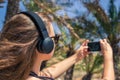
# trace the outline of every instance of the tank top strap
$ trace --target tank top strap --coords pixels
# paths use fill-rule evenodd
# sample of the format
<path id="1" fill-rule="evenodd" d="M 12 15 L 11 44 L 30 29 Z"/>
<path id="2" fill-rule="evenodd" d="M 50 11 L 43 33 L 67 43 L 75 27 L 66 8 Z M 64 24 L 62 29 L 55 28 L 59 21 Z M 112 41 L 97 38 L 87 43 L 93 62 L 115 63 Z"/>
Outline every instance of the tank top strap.
<path id="1" fill-rule="evenodd" d="M 38 76 L 35 72 L 31 71 L 29 75 L 43 80 L 55 80 L 53 78 L 42 76 Z"/>

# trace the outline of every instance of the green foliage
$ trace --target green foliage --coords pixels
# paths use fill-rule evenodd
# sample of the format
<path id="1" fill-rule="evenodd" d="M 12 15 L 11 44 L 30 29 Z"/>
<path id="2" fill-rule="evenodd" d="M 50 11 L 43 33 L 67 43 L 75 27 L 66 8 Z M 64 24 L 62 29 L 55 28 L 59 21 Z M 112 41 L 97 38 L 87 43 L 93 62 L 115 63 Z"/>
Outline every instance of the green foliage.
<path id="1" fill-rule="evenodd" d="M 38 7 L 35 3 L 34 0 L 28 0 L 30 1 L 24 0 L 23 1 L 25 6 L 26 6 L 28 10 L 33 11 L 39 11 L 41 9 L 39 8 Z"/>
<path id="2" fill-rule="evenodd" d="M 116 27 L 116 33 L 120 34 L 120 22 L 119 22 Z"/>
<path id="3" fill-rule="evenodd" d="M 81 70 L 85 71 L 85 72 L 93 74 L 96 73 L 100 73 L 103 68 L 102 69 L 103 60 L 103 56 L 100 55 L 100 53 L 90 53 L 92 54 L 88 54 L 90 55 L 88 56 L 82 60 L 82 63 L 80 65 Z"/>
<path id="4" fill-rule="evenodd" d="M 86 4 L 85 4 L 87 8 L 91 13 L 92 11 L 92 13 L 97 20 L 103 28 L 104 28 L 108 35 L 109 33 L 110 35 L 110 33 L 112 29 L 111 28 L 110 21 L 108 17 L 105 13 L 103 9 L 101 8 L 102 7 L 97 4 L 92 3 L 88 3 Z M 107 26 L 107 27 L 106 28 L 106 26 Z"/>
<path id="5" fill-rule="evenodd" d="M 62 16 L 62 20 L 59 16 L 56 16 L 55 12 L 60 9 L 61 9 L 61 7 L 54 4 L 50 2 L 47 2 L 50 0 L 37 0 L 35 1 L 39 1 L 39 6 L 36 4 L 35 4 L 34 0 L 29 0 L 31 1 L 27 3 L 26 0 L 23 0 L 25 5 L 26 5 L 29 10 L 36 11 L 44 12 L 50 15 L 55 18 L 52 20 L 55 20 L 58 24 L 60 28 L 62 33 L 62 37 L 60 39 L 59 43 L 56 47 L 56 49 L 54 57 L 56 57 L 60 56 L 64 58 L 66 57 L 66 52 L 69 50 L 68 47 L 69 44 L 73 46 L 74 49 L 76 42 L 77 44 L 78 39 L 74 37 L 71 33 L 70 28 L 69 30 L 64 23 L 64 19 L 68 25 L 71 25 L 76 34 L 81 38 L 79 39 L 84 38 L 91 39 L 92 37 L 97 38 L 101 37 L 97 34 L 97 32 L 99 25 L 96 24 L 96 20 L 100 25 L 105 31 L 108 34 L 110 41 L 113 41 L 112 43 L 114 43 L 114 41 L 112 40 L 116 40 L 116 35 L 114 34 L 120 34 L 120 21 L 119 23 L 120 17 L 120 9 L 117 13 L 115 5 L 112 3 L 115 1 L 111 0 L 110 1 L 109 12 L 109 16 L 107 15 L 100 5 L 96 4 L 99 2 L 90 2 L 90 0 L 85 3 L 84 3 L 86 8 L 87 8 L 90 13 L 92 13 L 95 19 L 95 20 L 90 20 L 88 19 L 88 15 L 83 15 L 82 17 L 78 17 L 73 19 L 68 18 L 68 16 L 66 19 L 66 16 Z M 88 56 L 90 57 L 86 57 L 80 65 L 82 70 L 87 71 L 85 72 L 97 73 L 101 71 L 102 69 L 101 65 L 102 65 L 103 60 L 102 56 L 93 54 L 92 54 Z M 67 4 L 62 4 L 65 5 L 69 5 Z M 93 0 L 95 1 L 97 0 Z M 63 27 L 64 25 L 65 27 Z M 69 31 L 69 35 L 68 33 Z"/>
<path id="6" fill-rule="evenodd" d="M 117 36 L 115 34 L 119 33 L 118 28 L 118 26 L 120 22 L 119 23 L 120 17 L 119 18 L 120 10 L 117 12 L 117 10 L 113 0 L 110 0 L 109 13 L 109 14 L 108 16 L 99 4 L 91 3 L 85 3 L 86 8 L 91 12 L 99 23 L 102 28 L 103 26 L 103 28 L 108 35 L 110 40 L 113 41 L 113 39 Z M 98 26 L 97 24 L 96 26 Z"/>

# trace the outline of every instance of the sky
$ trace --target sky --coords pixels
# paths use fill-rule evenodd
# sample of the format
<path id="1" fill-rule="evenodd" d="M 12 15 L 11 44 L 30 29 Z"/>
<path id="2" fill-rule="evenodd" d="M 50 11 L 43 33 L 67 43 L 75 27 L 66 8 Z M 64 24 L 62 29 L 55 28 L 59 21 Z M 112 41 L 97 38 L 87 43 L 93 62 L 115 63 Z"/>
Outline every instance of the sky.
<path id="1" fill-rule="evenodd" d="M 5 20 L 5 17 L 7 5 L 7 0 L 5 0 L 5 3 L 1 4 L 0 5 L 4 6 L 2 7 L 4 8 L 0 8 L 0 31 L 2 29 L 4 20 Z M 20 10 L 22 11 L 26 11 L 26 9 L 21 0 L 19 4 L 20 4 Z"/>
<path id="2" fill-rule="evenodd" d="M 66 14 L 71 18 L 73 18 L 77 16 L 83 15 L 87 10 L 88 9 L 84 8 L 83 4 L 80 3 L 80 0 L 68 0 L 72 2 L 70 3 L 73 3 L 73 5 L 69 7 L 62 6 L 64 7 L 61 8 L 63 9 L 56 12 L 58 15 L 62 15 Z M 2 28 L 3 24 L 6 12 L 7 2 L 7 0 L 5 0 L 5 3 L 4 4 L 0 4 L 1 5 L 3 5 L 3 8 L 0 8 L 0 31 Z M 100 4 L 107 14 L 107 10 L 109 5 L 108 4 L 109 0 L 100 0 Z M 20 3 L 20 10 L 22 11 L 26 11 L 26 9 L 21 0 Z M 120 0 L 115 0 L 115 4 L 117 7 L 117 11 L 119 9 L 120 5 Z M 61 3 L 66 1 L 60 0 L 59 0 L 59 3 L 57 4 L 61 4 Z"/>
<path id="3" fill-rule="evenodd" d="M 63 1 L 64 0 L 59 0 L 59 3 L 57 4 L 62 5 L 62 10 L 57 11 L 57 14 L 62 15 L 67 15 L 71 18 L 75 18 L 74 17 L 85 15 L 83 14 L 87 13 L 87 10 L 84 6 L 80 1 L 81 0 L 69 0 L 70 1 L 69 2 L 73 3 L 72 6 L 67 7 L 62 4 L 65 3 L 67 1 L 69 1 L 67 0 Z M 99 3 L 105 11 L 107 13 L 108 8 L 109 4 L 108 5 L 109 1 L 110 0 L 100 0 L 100 3 Z M 120 0 L 115 0 L 115 4 L 117 7 L 117 11 L 120 6 Z"/>

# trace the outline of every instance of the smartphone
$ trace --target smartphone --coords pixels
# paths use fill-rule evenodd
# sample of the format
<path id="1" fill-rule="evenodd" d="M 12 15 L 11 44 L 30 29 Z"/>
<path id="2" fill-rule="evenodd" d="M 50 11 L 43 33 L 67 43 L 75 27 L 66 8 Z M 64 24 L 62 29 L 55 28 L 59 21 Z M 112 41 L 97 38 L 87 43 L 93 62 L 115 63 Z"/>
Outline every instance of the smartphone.
<path id="1" fill-rule="evenodd" d="M 100 42 L 89 42 L 88 45 L 88 51 L 101 51 Z"/>

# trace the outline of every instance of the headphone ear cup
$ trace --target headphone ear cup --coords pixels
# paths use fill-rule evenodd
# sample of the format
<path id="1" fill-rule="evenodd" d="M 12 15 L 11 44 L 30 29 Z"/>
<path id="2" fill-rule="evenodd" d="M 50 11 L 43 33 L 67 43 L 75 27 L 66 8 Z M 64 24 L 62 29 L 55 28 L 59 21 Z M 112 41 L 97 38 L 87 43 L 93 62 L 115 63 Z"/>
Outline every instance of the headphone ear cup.
<path id="1" fill-rule="evenodd" d="M 52 51 L 54 47 L 54 43 L 52 39 L 49 37 L 45 38 L 43 41 L 42 39 L 38 41 L 37 46 L 38 51 L 43 53 L 48 54 Z"/>

